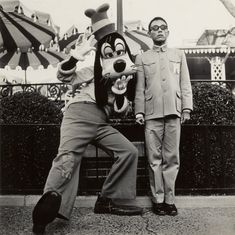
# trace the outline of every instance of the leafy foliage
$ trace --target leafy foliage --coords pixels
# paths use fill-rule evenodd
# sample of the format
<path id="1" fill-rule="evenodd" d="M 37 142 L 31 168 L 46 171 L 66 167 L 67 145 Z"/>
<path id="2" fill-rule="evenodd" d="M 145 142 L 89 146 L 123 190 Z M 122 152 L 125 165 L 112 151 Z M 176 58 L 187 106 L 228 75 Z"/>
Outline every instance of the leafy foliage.
<path id="1" fill-rule="evenodd" d="M 57 124 L 61 123 L 62 117 L 62 113 L 60 109 L 56 104 L 56 103 L 50 100 L 46 97 L 36 92 L 18 92 L 11 96 L 2 98 L 0 101 L 1 104 L 0 121 L 1 124 Z"/>
<path id="2" fill-rule="evenodd" d="M 60 125 L 39 125 L 42 124 L 60 124 L 62 117 L 62 112 L 56 103 L 37 93 L 17 93 L 10 97 L 2 98 L 0 102 L 0 124 L 38 124 L 36 125 L 4 125 L 0 126 L 0 131 L 2 139 L 0 154 L 2 156 L 0 159 L 2 182 L 2 188 L 7 192 L 17 192 L 22 191 L 26 192 L 31 189 L 42 190 L 47 175 L 51 165 L 52 159 L 56 156 L 59 143 L 60 133 Z M 197 125 L 185 125 L 182 127 L 181 144 L 181 166 L 177 181 L 177 188 L 190 189 L 217 189 L 234 188 L 235 167 L 234 154 L 235 149 L 234 130 L 234 126 L 222 126 L 227 125 L 234 124 L 235 112 L 235 101 L 230 91 L 220 85 L 207 83 L 196 83 L 193 87 L 194 110 L 192 113 L 192 118 L 189 123 Z M 132 141 L 143 141 L 144 135 L 142 127 L 134 124 L 134 117 L 133 113 L 129 113 L 125 118 L 126 123 L 122 125 L 121 121 L 115 117 L 113 125 L 129 139 Z M 146 178 L 141 168 L 138 172 L 138 179 L 142 178 L 143 185 L 146 185 Z M 86 190 L 93 190 L 89 181 L 91 177 L 85 177 L 82 185 L 89 186 Z M 89 165 L 87 171 L 96 171 L 94 166 Z M 204 127 L 202 124 L 210 125 Z"/>
<path id="3" fill-rule="evenodd" d="M 235 124 L 235 100 L 232 94 L 229 90 L 222 86 L 217 84 L 205 83 L 198 83 L 192 86 L 193 94 L 193 101 L 194 109 L 191 116 L 191 120 L 187 123 L 197 124 L 222 125 L 220 124 L 226 125 Z"/>

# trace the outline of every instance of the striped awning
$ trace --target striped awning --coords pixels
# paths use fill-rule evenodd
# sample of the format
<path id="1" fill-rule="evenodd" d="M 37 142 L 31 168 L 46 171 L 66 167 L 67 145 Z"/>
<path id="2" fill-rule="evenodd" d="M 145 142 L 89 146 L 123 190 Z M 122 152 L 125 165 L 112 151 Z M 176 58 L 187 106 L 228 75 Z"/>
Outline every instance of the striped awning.
<path id="1" fill-rule="evenodd" d="M 141 53 L 151 48 L 152 48 L 153 44 L 152 40 L 149 36 L 145 31 L 135 30 L 126 30 L 123 34 L 124 37 L 127 43 L 130 48 L 132 55 L 136 55 Z M 65 37 L 58 42 L 60 51 L 62 51 L 66 53 L 72 48 L 73 49 L 75 48 L 75 44 L 77 39 L 80 34 L 81 33 L 76 33 Z"/>
<path id="2" fill-rule="evenodd" d="M 64 34 L 64 38 L 66 36 L 70 36 L 78 33 L 79 32 L 78 27 L 77 27 L 74 25 L 72 25 Z"/>
<path id="3" fill-rule="evenodd" d="M 224 45 L 195 45 L 197 46 L 187 47 L 182 47 L 178 49 L 184 50 L 185 54 L 204 55 L 204 56 L 209 55 L 227 54 L 228 53 L 230 55 L 235 53 L 235 47 L 231 47 Z"/>
<path id="4" fill-rule="evenodd" d="M 45 51 L 40 51 L 24 52 L 20 52 L 14 51 L 16 52 L 9 52 L 5 51 L 1 53 L 0 54 L 0 68 L 7 68 L 7 67 L 11 69 L 20 69 L 25 70 L 29 67 L 31 67 L 34 69 L 43 68 L 41 67 L 46 68 L 50 65 L 55 67 L 60 61 L 64 60 L 67 56 L 63 53 L 58 52 L 54 51 L 47 50 Z"/>
<path id="5" fill-rule="evenodd" d="M 135 30 L 126 30 L 123 34 L 124 37 L 127 43 L 130 48 L 131 53 L 134 55 L 140 54 L 145 51 L 152 48 L 153 44 L 153 41 L 145 31 Z"/>
<path id="6" fill-rule="evenodd" d="M 72 34 L 69 36 L 65 35 L 63 39 L 59 40 L 58 44 L 59 46 L 59 50 L 65 52 L 63 53 L 68 53 L 70 49 L 74 49 L 75 47 L 76 41 L 81 33 L 74 33 L 76 34 Z"/>
<path id="7" fill-rule="evenodd" d="M 1 33 L 0 40 L 0 46 L 3 45 L 4 49 L 10 51 L 14 51 L 19 50 L 22 52 L 26 52 L 30 49 L 35 50 L 40 50 L 40 48 L 48 48 L 51 44 L 56 35 L 54 29 L 50 26 L 40 23 L 36 22 L 32 19 L 24 15 L 17 12 L 6 12 L 0 9 L 0 26 L 1 30 L 0 35 Z"/>

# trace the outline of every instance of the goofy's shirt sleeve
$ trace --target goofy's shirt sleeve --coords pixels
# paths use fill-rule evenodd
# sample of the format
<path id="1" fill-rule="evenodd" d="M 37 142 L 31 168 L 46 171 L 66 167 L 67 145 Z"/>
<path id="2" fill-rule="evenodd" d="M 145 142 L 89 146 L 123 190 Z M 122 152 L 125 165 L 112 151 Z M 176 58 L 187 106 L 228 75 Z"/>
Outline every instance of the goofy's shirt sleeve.
<path id="1" fill-rule="evenodd" d="M 57 78 L 61 81 L 65 83 L 67 83 L 74 86 L 74 85 L 78 85 L 92 81 L 94 77 L 94 71 L 92 66 L 83 68 L 78 71 L 76 71 L 77 67 L 76 66 L 76 62 L 77 64 L 78 60 L 71 56 L 70 59 L 65 60 L 59 64 L 57 75 Z"/>

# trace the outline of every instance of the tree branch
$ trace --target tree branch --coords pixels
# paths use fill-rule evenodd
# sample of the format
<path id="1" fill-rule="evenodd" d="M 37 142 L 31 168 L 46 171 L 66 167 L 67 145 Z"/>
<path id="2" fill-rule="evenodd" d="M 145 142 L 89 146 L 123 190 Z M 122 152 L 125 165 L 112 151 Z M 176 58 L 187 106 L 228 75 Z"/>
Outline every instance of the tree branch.
<path id="1" fill-rule="evenodd" d="M 233 0 L 219 0 L 224 6 L 233 17 L 235 17 L 235 4 L 231 1 Z"/>

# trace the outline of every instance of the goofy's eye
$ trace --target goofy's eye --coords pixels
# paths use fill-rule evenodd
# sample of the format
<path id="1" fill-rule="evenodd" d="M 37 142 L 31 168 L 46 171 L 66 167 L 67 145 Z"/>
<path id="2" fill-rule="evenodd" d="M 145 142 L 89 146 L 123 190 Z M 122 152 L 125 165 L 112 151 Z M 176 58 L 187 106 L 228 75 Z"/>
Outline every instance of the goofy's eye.
<path id="1" fill-rule="evenodd" d="M 104 59 L 105 58 L 112 58 L 113 56 L 113 51 L 109 43 L 104 43 L 101 48 L 101 53 Z"/>
<path id="2" fill-rule="evenodd" d="M 114 56 L 113 53 L 106 53 L 104 58 L 112 58 Z"/>
<path id="3" fill-rule="evenodd" d="M 121 55 L 125 54 L 126 50 L 125 52 L 125 44 L 122 39 L 118 38 L 115 40 L 115 48 L 116 54 L 120 56 Z"/>
<path id="4" fill-rule="evenodd" d="M 124 55 L 125 53 L 125 51 L 123 50 L 117 50 L 116 53 L 118 56 Z"/>

